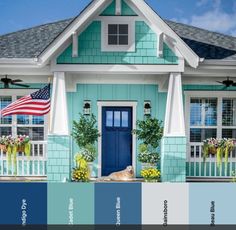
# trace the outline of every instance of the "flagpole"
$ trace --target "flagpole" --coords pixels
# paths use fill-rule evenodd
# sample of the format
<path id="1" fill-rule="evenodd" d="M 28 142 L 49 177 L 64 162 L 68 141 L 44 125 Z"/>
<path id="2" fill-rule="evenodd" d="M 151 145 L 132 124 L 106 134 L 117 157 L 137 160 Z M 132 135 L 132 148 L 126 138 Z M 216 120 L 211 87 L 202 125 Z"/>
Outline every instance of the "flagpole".
<path id="1" fill-rule="evenodd" d="M 50 123 L 51 119 L 50 120 L 51 117 L 51 108 L 50 111 L 48 114 L 48 135 L 50 131 L 50 127 L 51 121 Z M 51 84 L 52 82 L 52 78 L 54 77 L 50 76 L 48 78 L 48 84 L 52 85 Z M 50 93 L 49 91 L 50 95 L 50 99 L 51 97 L 51 88 L 53 87 L 50 87 Z M 50 102 L 50 107 L 52 105 Z"/>

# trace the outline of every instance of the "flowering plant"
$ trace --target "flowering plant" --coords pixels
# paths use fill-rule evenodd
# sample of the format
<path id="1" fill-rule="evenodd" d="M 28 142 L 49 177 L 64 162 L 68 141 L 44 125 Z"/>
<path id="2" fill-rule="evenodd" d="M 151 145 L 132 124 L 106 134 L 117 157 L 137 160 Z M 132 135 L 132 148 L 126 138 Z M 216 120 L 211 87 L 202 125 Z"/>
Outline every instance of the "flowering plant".
<path id="1" fill-rule="evenodd" d="M 8 164 L 11 164 L 12 160 L 12 155 L 15 168 L 15 174 L 16 172 L 17 152 L 24 152 L 26 156 L 30 157 L 31 148 L 29 136 L 23 135 L 19 135 L 15 137 L 11 136 L 13 135 L 7 135 L 9 136 L 4 136 L 0 137 L 0 150 L 1 150 L 7 153 L 8 159 Z"/>
<path id="2" fill-rule="evenodd" d="M 218 167 L 221 165 L 223 157 L 225 158 L 226 168 L 227 166 L 227 164 L 229 155 L 235 146 L 236 142 L 236 140 L 227 138 L 220 139 L 218 138 L 210 138 L 203 141 L 203 147 L 202 147 L 204 162 L 208 156 L 209 158 L 209 154 L 216 154 L 217 159 L 217 163 Z"/>
<path id="3" fill-rule="evenodd" d="M 96 158 L 96 149 L 94 145 L 90 144 L 87 145 L 83 148 L 81 149 L 80 153 L 87 162 L 93 162 Z"/>
<path id="4" fill-rule="evenodd" d="M 76 166 L 77 167 L 73 168 L 72 175 L 72 180 L 78 182 L 88 182 L 90 177 L 90 173 L 87 162 L 81 154 L 78 154 L 75 156 Z"/>
<path id="5" fill-rule="evenodd" d="M 72 174 L 72 179 L 77 182 L 88 182 L 89 180 L 89 170 L 84 168 L 74 168 Z"/>
<path id="6" fill-rule="evenodd" d="M 157 169 L 151 168 L 147 168 L 142 170 L 141 171 L 141 175 L 145 180 L 147 182 L 155 182 L 159 181 L 161 174 L 159 170 Z"/>
<path id="7" fill-rule="evenodd" d="M 159 155 L 154 149 L 149 146 L 145 144 L 141 144 L 140 143 L 139 148 L 138 160 L 142 163 L 157 164 L 160 159 Z"/>

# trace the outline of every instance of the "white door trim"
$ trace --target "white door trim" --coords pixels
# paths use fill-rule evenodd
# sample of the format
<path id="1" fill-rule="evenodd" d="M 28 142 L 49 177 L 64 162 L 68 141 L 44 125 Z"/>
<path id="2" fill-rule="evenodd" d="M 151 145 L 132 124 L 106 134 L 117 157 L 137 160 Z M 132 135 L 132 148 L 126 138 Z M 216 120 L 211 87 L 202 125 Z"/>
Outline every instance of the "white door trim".
<path id="1" fill-rule="evenodd" d="M 137 113 L 137 102 L 133 101 L 99 101 L 97 102 L 98 108 L 98 129 L 101 134 L 102 134 L 102 108 L 105 107 L 132 107 L 132 129 L 136 129 L 136 124 L 137 116 L 136 111 Z M 101 177 L 102 173 L 102 136 L 98 138 L 98 177 Z M 132 165 L 134 169 L 134 177 L 136 174 L 136 137 L 134 134 L 132 137 Z"/>

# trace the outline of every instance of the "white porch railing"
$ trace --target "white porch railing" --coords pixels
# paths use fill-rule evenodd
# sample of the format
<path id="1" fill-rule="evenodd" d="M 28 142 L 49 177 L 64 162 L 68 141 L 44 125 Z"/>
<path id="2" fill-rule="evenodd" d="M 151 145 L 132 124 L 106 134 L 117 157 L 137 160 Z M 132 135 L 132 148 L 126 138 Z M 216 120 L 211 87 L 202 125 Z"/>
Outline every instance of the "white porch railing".
<path id="1" fill-rule="evenodd" d="M 45 141 L 31 141 L 31 153 L 30 157 L 25 156 L 25 154 L 21 152 L 17 153 L 17 160 L 15 164 L 12 158 L 10 163 L 8 160 L 8 157 L 6 153 L 1 150 L 0 151 L 0 176 L 2 177 L 7 176 L 5 177 L 14 176 L 46 176 L 47 172 L 46 171 L 46 165 L 47 157 L 46 155 L 47 151 L 46 147 L 47 147 L 46 143 L 48 143 Z"/>
<path id="2" fill-rule="evenodd" d="M 187 176 L 190 177 L 207 177 L 224 178 L 228 178 L 232 177 L 232 171 L 236 171 L 236 149 L 233 150 L 230 154 L 228 159 L 228 163 L 226 164 L 223 159 L 220 167 L 217 166 L 216 156 L 212 155 L 209 156 L 204 162 L 202 150 L 202 143 L 191 143 L 188 145 L 188 149 L 187 170 Z"/>

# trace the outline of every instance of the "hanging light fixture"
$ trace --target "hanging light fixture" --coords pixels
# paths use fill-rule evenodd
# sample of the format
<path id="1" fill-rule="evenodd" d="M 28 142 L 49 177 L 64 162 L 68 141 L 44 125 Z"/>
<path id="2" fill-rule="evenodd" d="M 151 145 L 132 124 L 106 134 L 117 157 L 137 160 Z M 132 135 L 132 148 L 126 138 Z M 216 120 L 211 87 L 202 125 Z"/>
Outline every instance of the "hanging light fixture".
<path id="1" fill-rule="evenodd" d="M 84 115 L 85 115 L 89 116 L 91 113 L 91 101 L 84 101 L 84 105 L 83 110 Z"/>
<path id="2" fill-rule="evenodd" d="M 151 114 L 151 102 L 149 101 L 145 101 L 144 104 L 144 115 L 146 116 L 150 116 Z"/>

